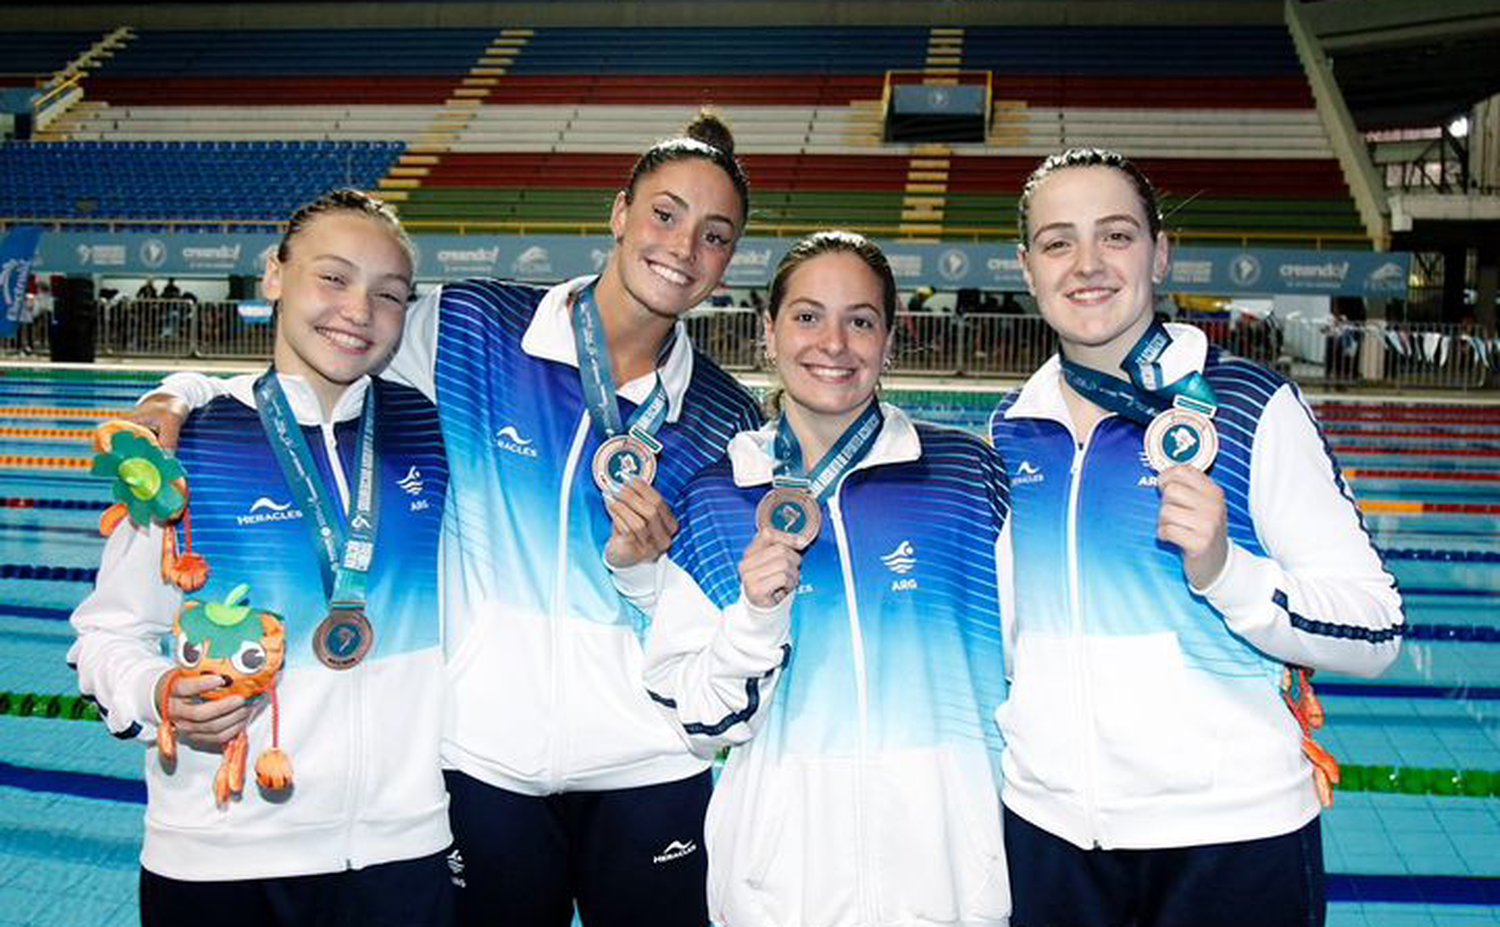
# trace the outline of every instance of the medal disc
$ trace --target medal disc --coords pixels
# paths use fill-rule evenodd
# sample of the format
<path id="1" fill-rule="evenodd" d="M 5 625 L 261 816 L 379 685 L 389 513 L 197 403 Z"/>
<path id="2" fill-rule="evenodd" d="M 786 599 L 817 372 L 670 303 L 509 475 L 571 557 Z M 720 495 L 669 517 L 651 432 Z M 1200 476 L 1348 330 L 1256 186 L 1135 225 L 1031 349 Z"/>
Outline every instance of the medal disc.
<path id="1" fill-rule="evenodd" d="M 595 453 L 592 464 L 594 478 L 601 491 L 608 492 L 617 490 L 632 479 L 641 479 L 649 485 L 653 482 L 657 466 L 655 456 L 647 446 L 631 435 L 626 434 L 614 436 L 603 442 Z"/>
<path id="2" fill-rule="evenodd" d="M 777 487 L 768 492 L 758 504 L 756 514 L 758 528 L 772 528 L 791 536 L 795 547 L 799 550 L 805 549 L 818 537 L 821 527 L 821 513 L 817 499 L 805 490 L 786 487 Z"/>
<path id="3" fill-rule="evenodd" d="M 320 662 L 331 669 L 344 670 L 357 665 L 367 654 L 373 642 L 373 628 L 363 611 L 357 608 L 334 607 L 315 631 L 313 642 L 314 652 Z"/>
<path id="4" fill-rule="evenodd" d="M 1144 448 L 1150 465 L 1159 472 L 1176 465 L 1187 465 L 1206 472 L 1215 460 L 1219 448 L 1216 430 L 1211 419 L 1203 414 L 1182 408 L 1173 408 L 1157 415 L 1147 427 L 1144 437 Z"/>

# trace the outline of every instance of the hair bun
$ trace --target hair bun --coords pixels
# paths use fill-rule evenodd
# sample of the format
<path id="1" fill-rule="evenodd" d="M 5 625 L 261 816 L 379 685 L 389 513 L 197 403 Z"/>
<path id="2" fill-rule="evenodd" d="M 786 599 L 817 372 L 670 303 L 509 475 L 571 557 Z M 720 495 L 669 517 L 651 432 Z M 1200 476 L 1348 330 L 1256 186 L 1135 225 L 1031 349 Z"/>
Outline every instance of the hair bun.
<path id="1" fill-rule="evenodd" d="M 703 110 L 685 129 L 686 137 L 714 147 L 733 157 L 735 144 L 733 135 L 727 124 L 715 114 Z"/>

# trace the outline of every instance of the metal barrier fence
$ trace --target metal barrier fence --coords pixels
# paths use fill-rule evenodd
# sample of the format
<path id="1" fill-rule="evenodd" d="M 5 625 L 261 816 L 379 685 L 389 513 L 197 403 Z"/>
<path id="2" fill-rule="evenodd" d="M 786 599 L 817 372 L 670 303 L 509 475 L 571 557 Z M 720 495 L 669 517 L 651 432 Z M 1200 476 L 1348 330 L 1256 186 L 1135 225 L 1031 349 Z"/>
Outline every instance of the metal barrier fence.
<path id="1" fill-rule="evenodd" d="M 1194 322 L 1215 342 L 1236 354 L 1288 373 L 1301 384 L 1316 385 L 1472 390 L 1500 388 L 1500 342 L 1493 333 L 1470 326 L 1387 322 L 1333 323 L 1293 319 L 1274 323 L 1242 315 L 1234 322 L 1215 320 Z M 191 360 L 266 360 L 271 355 L 274 329 L 269 322 L 242 319 L 237 303 L 170 300 L 123 300 L 97 307 L 91 345 L 97 356 Z M 1056 350 L 1056 338 L 1038 315 L 901 312 L 897 314 L 893 360 L 899 374 L 974 378 L 1021 377 L 1031 373 Z M 762 369 L 762 322 L 751 309 L 709 309 L 690 312 L 685 321 L 695 345 L 731 371 Z M 47 356 L 64 335 L 43 315 L 0 343 L 0 355 Z"/>

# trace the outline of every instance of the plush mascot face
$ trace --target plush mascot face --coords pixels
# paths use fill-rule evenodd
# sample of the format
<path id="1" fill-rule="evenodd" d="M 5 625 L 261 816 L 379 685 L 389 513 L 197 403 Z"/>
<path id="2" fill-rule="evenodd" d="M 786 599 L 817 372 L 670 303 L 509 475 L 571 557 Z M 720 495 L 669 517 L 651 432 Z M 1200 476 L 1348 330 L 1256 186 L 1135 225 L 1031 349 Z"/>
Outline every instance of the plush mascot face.
<path id="1" fill-rule="evenodd" d="M 224 687 L 203 693 L 205 700 L 237 695 L 248 697 L 262 693 L 271 687 L 284 661 L 285 651 L 284 626 L 279 615 L 238 604 L 248 588 L 242 585 L 233 590 L 224 603 L 187 601 L 179 612 L 173 628 L 174 656 L 181 676 L 217 675 L 227 680 Z"/>

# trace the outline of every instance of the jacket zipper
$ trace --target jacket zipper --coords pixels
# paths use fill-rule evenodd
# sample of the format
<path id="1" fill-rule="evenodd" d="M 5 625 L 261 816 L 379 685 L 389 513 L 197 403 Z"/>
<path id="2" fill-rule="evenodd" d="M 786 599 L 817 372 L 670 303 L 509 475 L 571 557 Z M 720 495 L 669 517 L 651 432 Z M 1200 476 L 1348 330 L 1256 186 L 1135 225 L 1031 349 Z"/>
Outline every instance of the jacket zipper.
<path id="1" fill-rule="evenodd" d="M 548 774 L 549 792 L 560 791 L 566 777 L 561 774 L 563 766 L 563 744 L 566 734 L 566 714 L 560 707 L 562 668 L 564 656 L 571 656 L 571 650 L 565 655 L 563 649 L 571 639 L 562 633 L 562 625 L 567 603 L 566 581 L 568 561 L 569 524 L 571 493 L 583 447 L 586 443 L 591 423 L 586 409 L 580 417 L 559 487 L 558 511 L 559 515 L 554 581 L 548 620 L 551 661 L 550 696 L 549 704 L 554 714 L 554 729 L 550 744 Z"/>
<path id="2" fill-rule="evenodd" d="M 1096 748 L 1098 742 L 1089 670 L 1084 659 L 1088 649 L 1081 604 L 1081 577 L 1078 547 L 1078 514 L 1082 470 L 1089 445 L 1098 426 L 1096 421 L 1081 441 L 1075 443 L 1070 475 L 1067 534 L 1069 593 L 1072 644 L 1070 648 L 1077 696 L 1083 724 L 1089 730 L 1083 746 L 1085 772 L 1084 795 L 1086 820 L 1091 844 L 1095 847 L 1101 846 L 1097 804 L 1098 778 Z"/>
<path id="3" fill-rule="evenodd" d="M 354 831 L 357 812 L 362 803 L 363 773 L 363 719 L 362 712 L 363 664 L 342 672 L 350 674 L 348 681 L 349 704 L 349 739 L 348 770 L 343 829 L 343 856 L 348 867 L 352 868 L 355 864 Z M 347 514 L 351 493 L 338 449 L 332 423 L 323 422 L 320 427 L 330 471 L 333 475 L 343 508 Z"/>
<path id="4" fill-rule="evenodd" d="M 868 694 L 863 639 L 848 543 L 839 505 L 839 492 L 835 491 L 828 504 L 837 542 L 851 638 L 851 653 L 854 669 L 858 715 L 858 748 L 855 759 L 854 773 L 855 781 L 853 801 L 855 830 L 853 843 L 856 863 L 856 889 L 863 921 L 874 923 L 875 919 L 867 876 L 869 844 L 865 837 L 864 805 L 866 789 L 865 782 L 865 768 L 868 745 Z"/>

